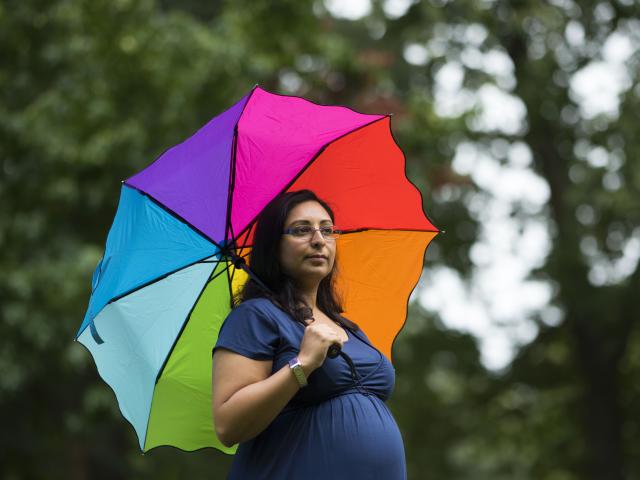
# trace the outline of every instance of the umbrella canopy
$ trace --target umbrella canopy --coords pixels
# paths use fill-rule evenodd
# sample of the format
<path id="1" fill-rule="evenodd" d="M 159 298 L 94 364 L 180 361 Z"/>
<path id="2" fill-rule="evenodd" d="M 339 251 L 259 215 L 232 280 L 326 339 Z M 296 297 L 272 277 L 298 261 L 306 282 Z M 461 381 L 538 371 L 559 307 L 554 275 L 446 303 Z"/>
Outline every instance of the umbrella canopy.
<path id="1" fill-rule="evenodd" d="M 421 274 L 425 249 L 438 231 L 425 216 L 420 193 L 405 177 L 405 158 L 391 135 L 389 115 L 365 115 L 343 107 L 318 105 L 300 98 L 272 94 L 258 87 L 180 144 L 169 149 L 148 167 L 123 182 L 118 209 L 107 240 L 104 256 L 94 272 L 90 304 L 76 338 L 91 351 L 101 377 L 113 388 L 123 415 L 134 425 L 142 451 L 168 444 L 188 451 L 211 446 L 231 454 L 236 449 L 224 447 L 215 435 L 211 410 L 211 352 L 234 295 L 247 279 L 245 272 L 234 267 L 232 257 L 248 257 L 256 216 L 278 193 L 309 188 L 333 207 L 337 226 L 345 233 L 338 239 L 339 269 L 338 289 L 346 309 L 344 315 L 358 323 L 378 349 L 391 359 L 392 342 L 405 322 L 408 298 Z"/>

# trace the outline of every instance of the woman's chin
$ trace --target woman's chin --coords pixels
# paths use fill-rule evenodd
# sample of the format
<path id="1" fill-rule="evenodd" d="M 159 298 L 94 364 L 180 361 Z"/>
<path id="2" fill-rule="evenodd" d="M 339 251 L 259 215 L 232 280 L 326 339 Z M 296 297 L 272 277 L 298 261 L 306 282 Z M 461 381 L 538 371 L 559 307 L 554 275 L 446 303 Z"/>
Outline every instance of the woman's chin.
<path id="1" fill-rule="evenodd" d="M 330 269 L 319 267 L 315 267 L 317 268 L 311 268 L 307 270 L 309 276 L 317 277 L 320 279 L 324 278 L 326 276 L 330 273 Z"/>
<path id="2" fill-rule="evenodd" d="M 314 279 L 318 281 L 322 280 L 325 277 L 330 273 L 330 269 L 325 265 L 307 265 L 304 270 L 300 272 L 300 276 L 306 279 Z"/>

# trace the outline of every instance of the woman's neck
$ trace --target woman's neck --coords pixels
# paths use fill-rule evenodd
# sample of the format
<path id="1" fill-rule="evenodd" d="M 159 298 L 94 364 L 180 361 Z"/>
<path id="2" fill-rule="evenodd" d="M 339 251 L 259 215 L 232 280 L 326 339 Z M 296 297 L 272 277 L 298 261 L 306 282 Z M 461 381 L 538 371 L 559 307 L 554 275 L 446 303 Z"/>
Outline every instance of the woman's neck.
<path id="1" fill-rule="evenodd" d="M 298 285 L 297 288 L 301 298 L 302 298 L 307 306 L 313 310 L 317 309 L 316 308 L 316 303 L 318 287 L 318 284 L 311 285 Z"/>

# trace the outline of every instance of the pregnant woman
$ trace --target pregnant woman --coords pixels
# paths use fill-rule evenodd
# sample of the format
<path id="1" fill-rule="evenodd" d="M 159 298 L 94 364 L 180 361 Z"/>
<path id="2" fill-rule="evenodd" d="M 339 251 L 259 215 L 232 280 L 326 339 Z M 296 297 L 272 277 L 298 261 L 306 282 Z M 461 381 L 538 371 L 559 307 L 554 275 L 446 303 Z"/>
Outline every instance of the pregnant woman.
<path id="1" fill-rule="evenodd" d="M 249 264 L 257 279 L 250 278 L 239 295 L 238 302 L 223 324 L 213 353 L 213 414 L 216 432 L 222 443 L 228 446 L 239 444 L 228 478 L 232 480 L 281 479 L 361 480 L 368 479 L 400 480 L 406 478 L 405 454 L 401 434 L 391 413 L 385 403 L 394 387 L 394 369 L 385 356 L 375 348 L 357 324 L 341 315 L 342 309 L 334 288 L 336 277 L 336 240 L 340 232 L 334 224 L 334 214 L 328 205 L 309 190 L 281 194 L 265 208 L 257 222 Z M 337 356 L 327 354 L 341 348 Z"/>

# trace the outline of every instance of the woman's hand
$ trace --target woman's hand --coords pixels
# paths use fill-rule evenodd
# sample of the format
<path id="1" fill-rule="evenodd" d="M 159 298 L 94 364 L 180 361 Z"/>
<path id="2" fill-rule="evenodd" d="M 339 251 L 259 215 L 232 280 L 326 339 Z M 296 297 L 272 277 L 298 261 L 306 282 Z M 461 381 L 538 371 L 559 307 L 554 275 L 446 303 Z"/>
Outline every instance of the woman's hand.
<path id="1" fill-rule="evenodd" d="M 337 333 L 335 329 L 326 324 L 316 322 L 306 326 L 304 335 L 300 345 L 300 351 L 298 359 L 308 378 L 310 373 L 321 366 L 326 358 L 328 349 L 332 344 L 336 343 L 342 348 L 344 342 Z"/>

